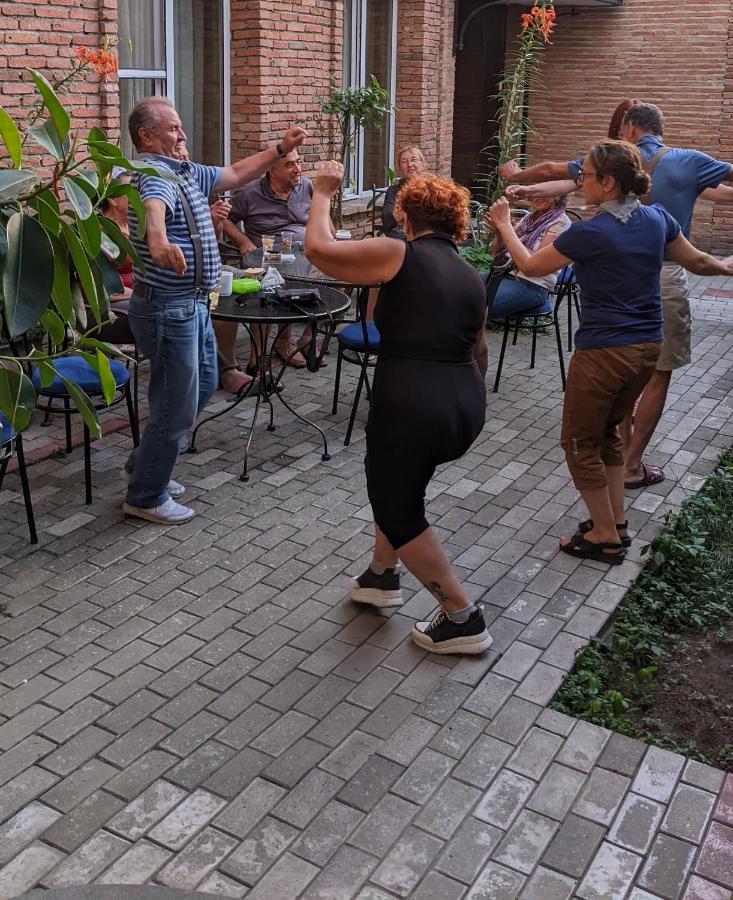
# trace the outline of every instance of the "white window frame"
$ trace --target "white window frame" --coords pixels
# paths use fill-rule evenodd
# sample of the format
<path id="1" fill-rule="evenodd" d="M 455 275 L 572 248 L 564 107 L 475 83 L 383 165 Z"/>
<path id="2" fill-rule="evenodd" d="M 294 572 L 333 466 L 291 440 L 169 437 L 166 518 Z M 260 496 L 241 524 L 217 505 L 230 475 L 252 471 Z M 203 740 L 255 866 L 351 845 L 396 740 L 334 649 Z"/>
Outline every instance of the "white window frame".
<path id="1" fill-rule="evenodd" d="M 344 87 L 366 86 L 368 74 L 366 70 L 366 44 L 364 40 L 367 21 L 367 5 L 371 0 L 346 0 L 351 6 L 351 15 L 352 29 L 348 39 L 350 43 L 350 64 Z M 349 185 L 344 192 L 344 199 L 354 199 L 360 197 L 371 196 L 371 185 L 364 185 L 363 162 L 364 130 L 360 129 L 355 142 L 355 151 L 350 154 L 348 171 Z M 394 104 L 397 76 L 397 28 L 399 0 L 392 0 L 392 19 L 389 39 L 390 49 L 390 69 L 387 87 L 390 97 L 390 103 Z M 387 165 L 394 170 L 395 156 L 395 118 L 393 112 L 387 116 L 382 134 L 387 142 Z"/>
<path id="2" fill-rule="evenodd" d="M 164 15 L 165 69 L 120 69 L 118 73 L 119 79 L 149 79 L 162 80 L 164 84 L 164 92 L 161 96 L 166 96 L 175 106 L 175 67 L 174 50 L 175 46 L 174 25 L 174 0 L 165 0 Z M 223 65 L 222 77 L 223 97 L 223 136 L 224 165 L 229 165 L 231 160 L 231 95 L 230 91 L 231 77 L 231 0 L 220 0 L 222 15 L 222 43 Z"/>

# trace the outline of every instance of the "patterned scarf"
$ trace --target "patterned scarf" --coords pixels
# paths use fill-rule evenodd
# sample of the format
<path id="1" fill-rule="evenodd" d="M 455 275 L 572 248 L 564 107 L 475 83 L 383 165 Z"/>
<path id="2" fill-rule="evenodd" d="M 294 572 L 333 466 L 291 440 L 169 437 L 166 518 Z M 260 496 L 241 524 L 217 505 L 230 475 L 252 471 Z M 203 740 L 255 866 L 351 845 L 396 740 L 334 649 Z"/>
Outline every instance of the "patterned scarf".
<path id="1" fill-rule="evenodd" d="M 556 206 L 545 212 L 536 211 L 523 217 L 515 227 L 516 235 L 524 246 L 531 252 L 536 248 L 550 228 L 565 215 L 565 208 Z M 494 266 L 500 266 L 510 258 L 502 242 L 497 251 L 497 255 L 494 261 Z"/>

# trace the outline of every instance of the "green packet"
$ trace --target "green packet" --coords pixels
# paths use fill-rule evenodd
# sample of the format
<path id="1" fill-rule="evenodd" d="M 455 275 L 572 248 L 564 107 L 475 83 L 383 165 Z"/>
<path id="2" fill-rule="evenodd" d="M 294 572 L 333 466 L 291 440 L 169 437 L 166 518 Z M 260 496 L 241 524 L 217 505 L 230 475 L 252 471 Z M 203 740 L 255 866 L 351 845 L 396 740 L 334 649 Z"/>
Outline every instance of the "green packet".
<path id="1" fill-rule="evenodd" d="M 261 284 L 257 279 L 251 278 L 243 278 L 241 279 L 234 279 L 232 282 L 232 292 L 238 294 L 244 294 L 257 292 L 261 290 Z"/>

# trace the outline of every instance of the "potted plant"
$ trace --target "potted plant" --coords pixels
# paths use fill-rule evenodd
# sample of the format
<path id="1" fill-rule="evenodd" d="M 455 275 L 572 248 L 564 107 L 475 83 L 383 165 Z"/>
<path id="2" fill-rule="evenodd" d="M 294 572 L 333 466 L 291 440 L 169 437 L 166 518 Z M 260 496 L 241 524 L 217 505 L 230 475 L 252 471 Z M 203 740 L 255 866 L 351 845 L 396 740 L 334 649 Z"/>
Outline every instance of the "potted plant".
<path id="1" fill-rule="evenodd" d="M 347 167 L 349 155 L 355 150 L 356 140 L 362 129 L 373 128 L 378 131 L 382 130 L 386 116 L 397 111 L 390 103 L 389 93 L 372 74 L 368 86 L 360 87 L 338 88 L 334 82 L 331 83 L 327 97 L 320 99 L 321 107 L 315 118 L 323 147 L 333 143 L 329 139 L 335 131 L 335 142 L 338 159 Z M 334 199 L 332 206 L 332 217 L 337 228 L 341 228 L 343 221 L 343 184 Z"/>
<path id="2" fill-rule="evenodd" d="M 158 174 L 152 166 L 126 159 L 119 148 L 96 126 L 83 133 L 72 128 L 71 117 L 58 96 L 90 67 L 103 77 L 116 69 L 116 57 L 107 45 L 96 52 L 80 47 L 68 73 L 50 82 L 40 71 L 28 70 L 39 97 L 19 123 L 0 106 L 0 138 L 5 145 L 7 165 L 0 165 L 0 313 L 4 333 L 12 340 L 33 331 L 37 338 L 25 356 L 0 349 L 0 410 L 18 432 L 27 427 L 36 404 L 36 391 L 26 373 L 28 362 L 39 368 L 41 386 L 48 387 L 57 375 L 54 361 L 65 355 L 80 354 L 98 373 L 106 403 L 112 402 L 116 384 L 110 370 L 109 356 L 121 355 L 115 347 L 93 338 L 92 331 L 109 320 L 109 294 L 121 291 L 121 283 L 111 259 L 127 254 L 140 265 L 135 249 L 119 228 L 100 213 L 104 199 L 126 195 L 138 214 L 140 236 L 144 235 L 146 210 L 134 186 L 116 183 L 111 176 L 114 167 Z M 93 437 L 102 434 L 94 406 L 77 384 L 64 377 L 63 383 Z M 87 322 L 87 307 L 94 321 Z"/>

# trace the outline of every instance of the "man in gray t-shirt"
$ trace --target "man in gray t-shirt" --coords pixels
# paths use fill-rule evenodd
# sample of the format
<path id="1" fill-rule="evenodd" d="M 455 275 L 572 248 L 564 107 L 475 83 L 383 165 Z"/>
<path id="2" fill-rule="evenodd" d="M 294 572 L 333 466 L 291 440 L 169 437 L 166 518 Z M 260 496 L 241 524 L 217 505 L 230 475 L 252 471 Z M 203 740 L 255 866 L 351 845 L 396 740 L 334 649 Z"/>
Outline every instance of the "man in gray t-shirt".
<path id="1" fill-rule="evenodd" d="M 294 240 L 303 241 L 313 193 L 312 181 L 303 176 L 300 157 L 297 150 L 279 159 L 263 177 L 246 185 L 232 195 L 229 221 L 224 223 L 225 237 L 245 254 L 262 246 L 262 236 L 282 232 L 289 233 Z M 304 355 L 296 349 L 288 326 L 278 338 L 274 348 L 276 354 L 294 368 L 303 368 L 306 363 Z M 310 331 L 303 334 L 301 344 L 307 343 L 310 336 Z M 244 231 L 240 230 L 239 223 L 243 225 Z M 255 355 L 257 351 L 253 346 L 252 351 Z"/>
<path id="2" fill-rule="evenodd" d="M 232 207 L 229 217 L 230 223 L 225 226 L 226 236 L 243 252 L 249 252 L 262 245 L 262 236 L 279 232 L 290 233 L 294 240 L 303 240 L 313 192 L 312 182 L 302 175 L 301 161 L 297 150 L 280 159 L 261 179 L 250 183 L 233 194 L 231 202 Z M 236 227 L 240 222 L 243 226 L 244 233 Z"/>

